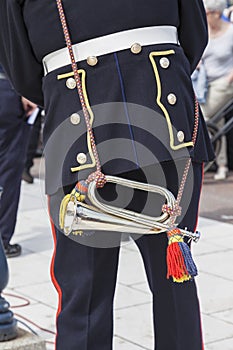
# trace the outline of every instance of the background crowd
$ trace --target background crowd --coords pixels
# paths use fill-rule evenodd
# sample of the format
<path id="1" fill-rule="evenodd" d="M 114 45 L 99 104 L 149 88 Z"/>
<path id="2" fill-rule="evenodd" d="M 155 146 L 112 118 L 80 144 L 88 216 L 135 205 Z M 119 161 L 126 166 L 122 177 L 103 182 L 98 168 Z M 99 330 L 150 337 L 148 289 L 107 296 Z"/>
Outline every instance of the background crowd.
<path id="1" fill-rule="evenodd" d="M 202 58 L 193 76 L 194 87 L 203 113 L 206 120 L 211 122 L 217 113 L 226 106 L 233 103 L 233 33 L 232 14 L 233 6 L 225 0 L 204 0 L 207 18 L 209 34 L 209 41 Z M 214 176 L 214 180 L 222 180 L 226 178 L 229 168 L 232 168 L 232 159 L 229 159 L 229 153 L 227 149 L 227 142 L 229 146 L 229 152 L 233 144 L 233 135 L 231 131 L 228 136 L 228 141 L 224 133 L 221 138 L 221 146 L 216 155 L 216 172 Z M 215 124 L 219 130 L 224 126 L 227 117 L 232 117 L 233 113 L 233 107 L 229 116 L 223 113 L 222 118 Z"/>

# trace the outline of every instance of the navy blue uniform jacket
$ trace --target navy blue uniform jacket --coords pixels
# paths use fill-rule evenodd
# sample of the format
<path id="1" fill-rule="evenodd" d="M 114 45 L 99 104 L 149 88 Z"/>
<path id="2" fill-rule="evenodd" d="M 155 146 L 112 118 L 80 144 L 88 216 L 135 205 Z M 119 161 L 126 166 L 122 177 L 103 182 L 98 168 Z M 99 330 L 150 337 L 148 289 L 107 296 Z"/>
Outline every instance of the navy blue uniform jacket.
<path id="1" fill-rule="evenodd" d="M 143 27 L 167 25 L 176 26 L 180 45 L 168 43 L 144 46 L 139 54 L 133 54 L 129 49 L 98 57 L 98 64 L 92 68 L 85 60 L 78 63 L 86 98 L 92 110 L 93 126 L 103 171 L 108 174 L 117 174 L 163 161 L 191 156 L 194 161 L 201 162 L 212 159 L 213 155 L 205 124 L 200 112 L 198 135 L 195 147 L 191 144 L 194 121 L 194 95 L 190 75 L 196 66 L 207 43 L 207 29 L 205 13 L 202 0 L 116 0 L 84 1 L 64 0 L 64 7 L 73 44 L 93 38 L 125 30 Z M 65 43 L 55 0 L 0 0 L 0 60 L 15 88 L 20 94 L 45 108 L 46 116 L 44 135 L 46 162 L 46 192 L 51 194 L 64 185 L 75 183 L 78 178 L 85 178 L 95 167 L 93 156 L 88 141 L 84 119 L 76 89 L 68 89 L 66 85 L 66 73 L 72 72 L 70 65 L 55 70 L 43 77 L 42 57 L 65 46 Z M 81 121 L 73 125 L 70 116 L 78 112 Z M 160 60 L 165 57 L 169 60 L 169 67 L 163 68 Z M 175 104 L 170 104 L 168 97 L 171 93 L 176 99 Z M 84 155 L 84 161 L 78 162 L 80 153 Z"/>

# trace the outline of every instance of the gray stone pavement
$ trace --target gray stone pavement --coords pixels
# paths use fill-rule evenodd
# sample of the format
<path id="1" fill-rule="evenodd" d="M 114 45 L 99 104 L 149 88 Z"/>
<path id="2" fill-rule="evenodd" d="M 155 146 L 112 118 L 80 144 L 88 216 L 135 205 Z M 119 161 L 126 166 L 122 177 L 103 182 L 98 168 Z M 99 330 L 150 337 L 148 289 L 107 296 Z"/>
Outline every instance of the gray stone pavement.
<path id="1" fill-rule="evenodd" d="M 221 221 L 227 223 L 233 224 L 233 202 L 232 198 L 233 194 L 233 171 L 231 171 L 228 176 L 224 181 L 217 181 L 213 180 L 214 172 L 207 172 L 205 175 L 204 186 L 203 186 L 201 202 L 200 208 L 200 212 L 201 216 Z"/>
<path id="2" fill-rule="evenodd" d="M 32 186 L 22 182 L 22 188 L 17 225 L 14 237 L 14 241 L 22 244 L 23 250 L 22 256 L 8 260 L 10 275 L 9 283 L 5 291 L 5 297 L 10 303 L 16 317 L 27 324 L 44 339 L 54 342 L 54 335 L 47 333 L 36 326 L 55 332 L 55 322 L 57 302 L 57 294 L 51 282 L 49 269 L 52 255 L 53 245 L 50 228 L 43 180 L 37 179 Z M 233 257 L 233 228 L 231 224 L 205 218 L 200 216 L 198 228 L 202 233 L 202 238 L 197 244 L 193 244 L 193 254 L 200 273 L 196 279 L 200 298 L 205 350 L 233 350 L 233 271 L 232 267 Z M 152 321 L 152 302 L 150 292 L 147 285 L 141 258 L 134 244 L 130 243 L 122 246 L 115 302 L 114 350 L 128 350 L 153 349 Z M 26 303 L 17 297 L 27 298 L 29 305 L 13 308 Z M 54 349 L 54 345 L 47 343 L 47 350 Z M 207 196 L 206 191 L 202 196 Z M 205 183 L 203 188 L 205 192 Z M 214 205 L 211 201 L 210 205 Z"/>

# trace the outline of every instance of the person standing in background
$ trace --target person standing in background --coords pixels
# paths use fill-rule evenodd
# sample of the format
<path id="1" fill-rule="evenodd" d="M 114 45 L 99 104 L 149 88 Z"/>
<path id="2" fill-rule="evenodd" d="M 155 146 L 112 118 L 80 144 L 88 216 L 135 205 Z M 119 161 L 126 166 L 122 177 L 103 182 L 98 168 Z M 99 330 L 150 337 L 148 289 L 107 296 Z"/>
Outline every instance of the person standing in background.
<path id="1" fill-rule="evenodd" d="M 42 114 L 43 110 L 39 109 L 36 119 L 31 127 L 31 130 L 26 155 L 26 159 L 24 169 L 22 175 L 22 179 L 28 183 L 31 184 L 34 182 L 34 178 L 31 173 L 31 171 L 30 171 L 34 164 L 33 158 L 36 156 L 40 138 L 42 122 L 41 120 L 42 118 Z"/>
<path id="2" fill-rule="evenodd" d="M 217 111 L 221 109 L 226 103 L 233 99 L 233 26 L 230 22 L 223 20 L 222 15 L 223 11 L 227 6 L 226 0 L 204 0 L 204 4 L 206 9 L 209 33 L 209 41 L 203 55 L 202 60 L 206 73 L 208 86 L 208 90 L 205 103 L 201 104 L 202 111 L 206 120 L 211 119 Z M 226 137 L 223 135 L 220 153 L 215 160 L 218 168 L 214 178 L 216 180 L 222 180 L 226 178 L 228 171 Z M 220 127 L 226 122 L 221 119 L 218 125 Z"/>
<path id="3" fill-rule="evenodd" d="M 2 67 L 0 65 L 0 185 L 3 189 L 3 191 L 0 203 L 0 232 L 2 239 L 5 253 L 8 258 L 17 256 L 21 254 L 21 246 L 18 244 L 11 244 L 10 242 L 14 233 L 16 223 L 18 207 L 20 195 L 21 179 L 30 132 L 30 126 L 27 122 L 27 119 L 36 107 L 36 105 L 25 98 L 18 95 L 13 88 L 5 74 Z"/>

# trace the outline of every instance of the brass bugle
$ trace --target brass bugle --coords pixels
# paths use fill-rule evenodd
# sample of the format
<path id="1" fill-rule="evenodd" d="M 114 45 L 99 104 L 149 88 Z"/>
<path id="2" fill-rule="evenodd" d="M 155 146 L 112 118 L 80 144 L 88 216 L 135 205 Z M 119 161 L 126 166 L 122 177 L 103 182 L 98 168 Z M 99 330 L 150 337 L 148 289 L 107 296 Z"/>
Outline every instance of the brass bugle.
<path id="1" fill-rule="evenodd" d="M 70 202 L 69 205 L 69 209 L 67 210 L 64 230 L 65 234 L 69 235 L 73 230 L 74 232 L 81 231 L 89 230 L 100 231 L 110 231 L 131 233 L 138 234 L 156 234 L 164 232 L 171 228 L 166 224 L 157 222 L 152 228 L 147 225 L 143 225 L 139 223 L 130 220 L 122 219 L 116 216 L 111 215 L 97 211 L 94 207 L 89 206 L 82 203 L 76 204 L 78 203 Z M 200 232 L 192 232 L 185 229 L 180 229 L 181 234 L 191 239 L 196 242 L 200 239 Z"/>
<path id="2" fill-rule="evenodd" d="M 67 236 L 73 231 L 83 231 L 87 230 L 125 232 L 139 234 L 157 234 L 170 230 L 169 221 L 170 217 L 168 213 L 163 213 L 158 217 L 153 217 L 125 209 L 111 206 L 100 202 L 96 197 L 96 184 L 93 180 L 88 187 L 88 197 L 92 205 L 73 200 L 68 203 L 64 220 L 64 232 Z M 138 182 L 112 176 L 106 176 L 106 181 L 124 186 L 151 192 L 157 193 L 164 196 L 167 204 L 172 207 L 175 205 L 175 197 L 170 191 L 163 187 Z M 181 234 L 188 237 L 197 243 L 200 237 L 200 232 L 192 232 L 185 229 L 180 229 Z"/>

